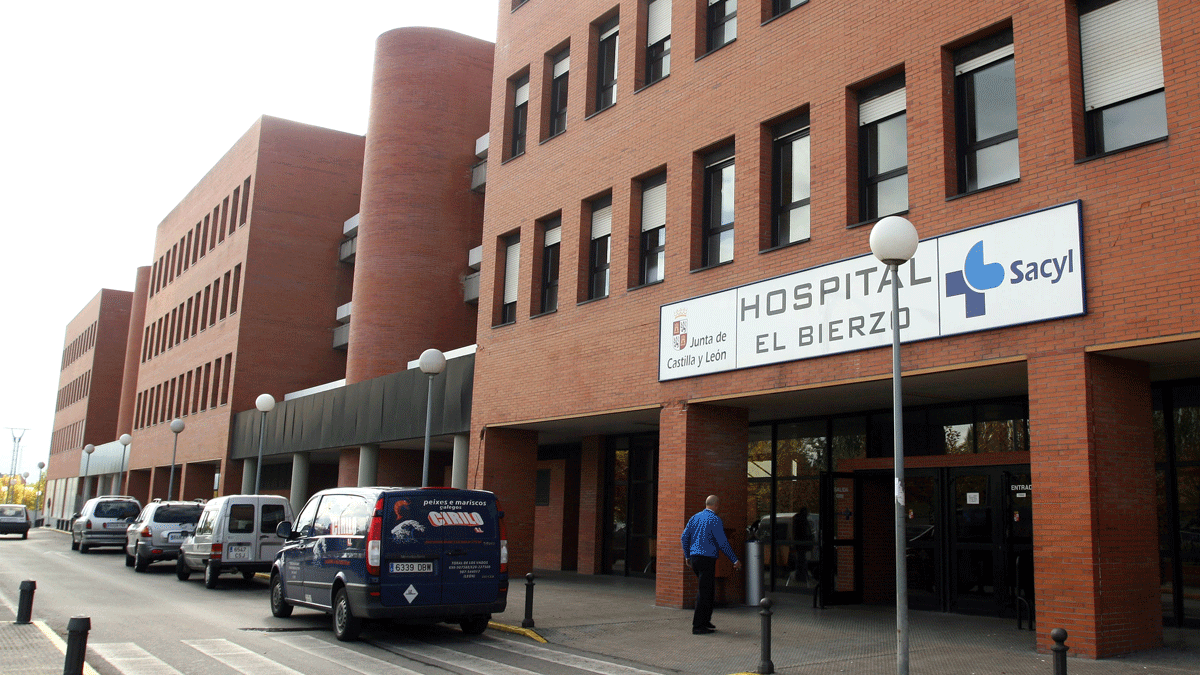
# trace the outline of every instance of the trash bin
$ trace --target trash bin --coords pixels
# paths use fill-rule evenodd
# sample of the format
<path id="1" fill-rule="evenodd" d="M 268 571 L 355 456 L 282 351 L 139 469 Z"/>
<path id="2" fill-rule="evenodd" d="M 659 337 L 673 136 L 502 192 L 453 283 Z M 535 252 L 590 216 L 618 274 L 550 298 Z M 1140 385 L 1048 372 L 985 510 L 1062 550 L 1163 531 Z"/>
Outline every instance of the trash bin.
<path id="1" fill-rule="evenodd" d="M 755 540 L 747 540 L 744 563 L 746 587 L 746 606 L 758 606 L 763 596 L 763 542 Z"/>

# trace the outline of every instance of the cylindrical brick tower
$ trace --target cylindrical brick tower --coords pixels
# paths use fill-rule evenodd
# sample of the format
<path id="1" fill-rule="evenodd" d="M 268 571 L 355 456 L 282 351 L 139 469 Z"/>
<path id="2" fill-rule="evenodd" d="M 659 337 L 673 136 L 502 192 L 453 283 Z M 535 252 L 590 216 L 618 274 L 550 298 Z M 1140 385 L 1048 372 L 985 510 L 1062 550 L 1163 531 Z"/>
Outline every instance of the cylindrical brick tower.
<path id="1" fill-rule="evenodd" d="M 494 44 L 441 29 L 404 27 L 378 37 L 364 166 L 346 377 L 348 384 L 402 370 L 426 348 L 453 349 L 475 342 L 476 308 L 464 300 L 461 280 L 467 270 L 467 252 L 482 242 L 483 196 L 469 190 L 476 139 L 488 131 Z"/>

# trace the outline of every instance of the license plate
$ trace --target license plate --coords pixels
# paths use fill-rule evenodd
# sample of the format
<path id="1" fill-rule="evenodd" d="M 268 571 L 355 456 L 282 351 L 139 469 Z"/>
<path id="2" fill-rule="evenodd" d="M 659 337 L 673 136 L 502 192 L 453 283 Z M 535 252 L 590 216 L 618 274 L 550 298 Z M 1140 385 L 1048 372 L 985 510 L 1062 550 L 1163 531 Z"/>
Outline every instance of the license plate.
<path id="1" fill-rule="evenodd" d="M 184 532 L 169 532 L 167 539 L 169 543 L 180 543 L 184 538 Z"/>
<path id="2" fill-rule="evenodd" d="M 242 560 L 249 559 L 250 555 L 250 549 L 249 545 L 230 545 L 228 549 L 228 554 L 227 558 L 231 560 Z"/>
<path id="3" fill-rule="evenodd" d="M 104 524 L 104 529 L 124 529 L 128 528 L 128 524 L 123 522 L 109 522 Z"/>
<path id="4" fill-rule="evenodd" d="M 390 571 L 393 573 L 433 573 L 433 562 L 394 562 L 390 564 Z"/>

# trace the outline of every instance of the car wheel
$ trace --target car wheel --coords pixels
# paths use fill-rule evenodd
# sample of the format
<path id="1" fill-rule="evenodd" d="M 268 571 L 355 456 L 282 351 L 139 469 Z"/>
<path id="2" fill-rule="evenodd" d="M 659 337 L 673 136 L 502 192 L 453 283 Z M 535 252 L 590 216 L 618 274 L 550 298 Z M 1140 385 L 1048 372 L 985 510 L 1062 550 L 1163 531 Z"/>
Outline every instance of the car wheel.
<path id="1" fill-rule="evenodd" d="M 22 539 L 28 539 L 28 532 L 24 532 L 23 534 L 22 532 Z"/>
<path id="2" fill-rule="evenodd" d="M 355 641 L 361 632 L 362 620 L 354 616 L 348 601 L 348 596 L 344 588 L 339 588 L 335 597 L 333 611 L 333 631 L 338 641 Z"/>
<path id="3" fill-rule="evenodd" d="M 150 561 L 143 555 L 139 549 L 135 554 L 134 569 L 138 572 L 145 572 L 147 569 Z"/>
<path id="4" fill-rule="evenodd" d="M 464 621 L 459 624 L 463 633 L 469 635 L 478 635 L 483 633 L 488 626 L 491 617 L 474 617 Z"/>
<path id="5" fill-rule="evenodd" d="M 220 570 L 219 565 L 214 562 L 210 562 L 205 566 L 204 577 L 205 588 L 214 589 L 217 587 Z"/>
<path id="6" fill-rule="evenodd" d="M 135 561 L 135 557 L 127 553 L 126 551 L 125 556 L 125 567 L 134 567 Z"/>
<path id="7" fill-rule="evenodd" d="M 270 600 L 271 609 L 273 616 L 280 618 L 287 618 L 293 613 L 293 606 L 289 604 L 284 596 L 282 580 L 280 574 L 276 574 L 271 577 Z"/>
<path id="8" fill-rule="evenodd" d="M 241 573 L 243 579 L 247 581 L 253 580 L 256 575 L 256 572 L 252 570 L 242 570 Z"/>
<path id="9" fill-rule="evenodd" d="M 80 545 L 78 541 L 75 539 L 74 535 L 72 535 L 71 546 L 71 550 L 75 550 L 75 551 L 79 550 Z"/>
<path id="10" fill-rule="evenodd" d="M 78 550 L 80 554 L 86 554 L 90 550 L 90 546 L 88 544 L 80 542 L 78 546 Z"/>
<path id="11" fill-rule="evenodd" d="M 176 563 L 176 576 L 181 581 L 186 581 L 190 578 L 192 571 L 187 565 L 181 553 Z"/>

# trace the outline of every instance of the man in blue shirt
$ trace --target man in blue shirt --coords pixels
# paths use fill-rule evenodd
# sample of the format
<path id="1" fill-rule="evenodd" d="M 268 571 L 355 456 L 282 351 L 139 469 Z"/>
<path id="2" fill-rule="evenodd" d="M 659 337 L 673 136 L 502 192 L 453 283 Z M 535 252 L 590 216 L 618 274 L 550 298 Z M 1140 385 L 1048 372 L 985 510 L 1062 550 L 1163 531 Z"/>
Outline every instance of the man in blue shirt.
<path id="1" fill-rule="evenodd" d="M 713 494 L 706 498 L 706 508 L 691 517 L 681 536 L 683 552 L 688 565 L 697 575 L 699 579 L 693 621 L 693 634 L 710 634 L 716 629 L 711 623 L 713 607 L 716 559 L 721 551 L 732 561 L 735 570 L 741 570 L 741 564 L 729 543 L 724 532 L 723 523 L 719 515 L 719 498 Z"/>

